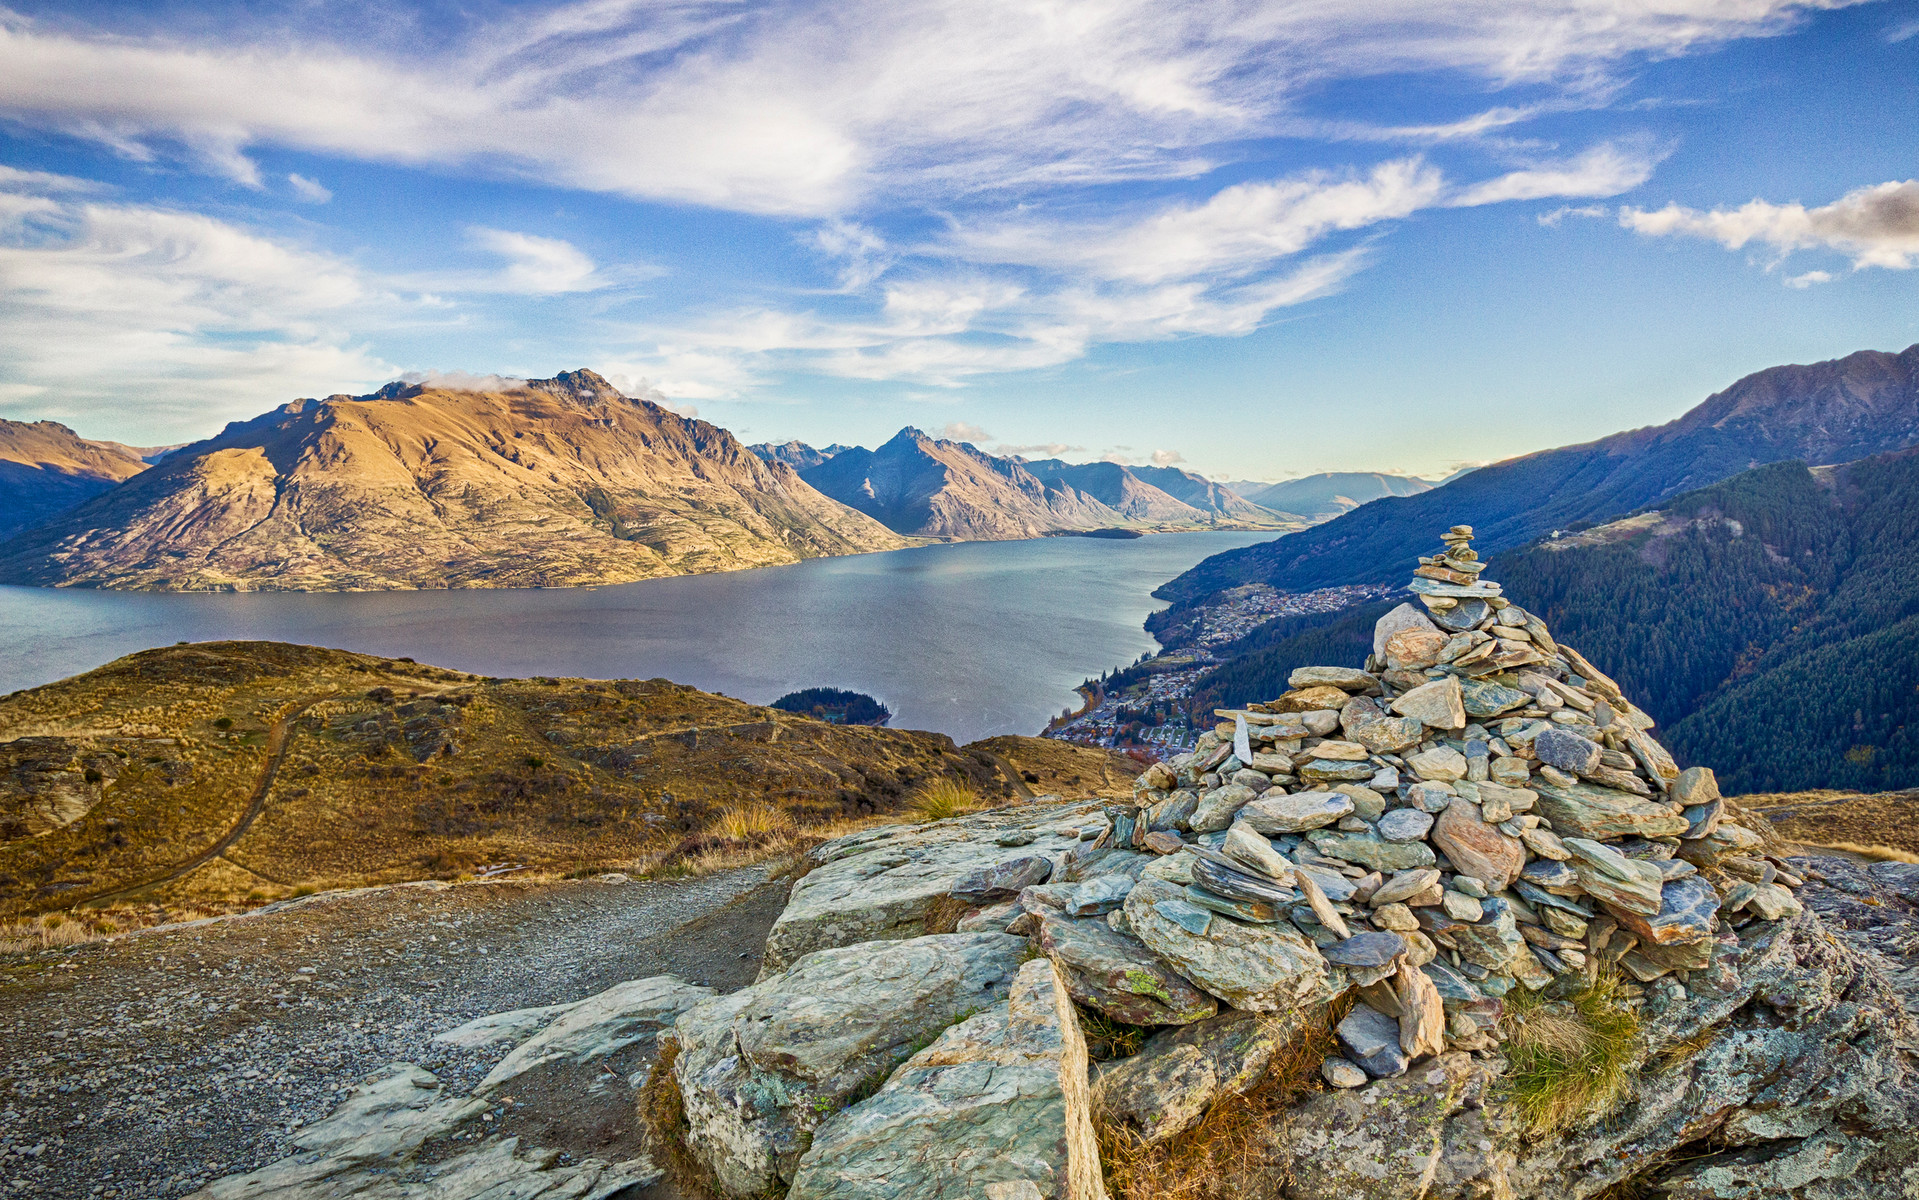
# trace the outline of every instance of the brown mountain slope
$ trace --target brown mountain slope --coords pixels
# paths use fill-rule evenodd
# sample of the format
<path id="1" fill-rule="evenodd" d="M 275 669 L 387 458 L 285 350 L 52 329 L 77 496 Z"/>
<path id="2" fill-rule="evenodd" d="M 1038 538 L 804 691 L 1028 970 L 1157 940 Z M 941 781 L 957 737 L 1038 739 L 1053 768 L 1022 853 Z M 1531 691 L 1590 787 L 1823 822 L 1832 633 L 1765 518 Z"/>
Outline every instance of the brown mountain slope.
<path id="1" fill-rule="evenodd" d="M 1140 766 L 1123 756 L 1023 738 L 994 738 L 988 751 L 961 748 L 939 733 L 829 724 L 658 680 L 486 679 L 410 662 L 281 643 L 213 642 L 144 651 L 67 680 L 0 698 L 0 917 L 132 900 L 223 905 L 280 898 L 295 889 L 451 877 L 487 864 L 526 864 L 547 870 L 614 869 L 654 860 L 688 838 L 747 840 L 778 830 L 794 837 L 841 820 L 903 811 L 918 785 L 941 777 L 969 784 L 991 803 L 1015 802 L 1020 790 L 999 761 L 1067 796 L 1126 795 Z"/>
<path id="2" fill-rule="evenodd" d="M 84 439 L 64 425 L 50 420 L 27 423 L 0 419 L 0 540 L 76 506 L 149 468 L 140 450 L 117 443 Z"/>
<path id="3" fill-rule="evenodd" d="M 896 548 L 906 543 L 875 522 L 819 494 L 788 467 L 762 462 L 722 429 L 625 396 L 591 371 L 576 371 L 509 391 L 479 392 L 393 384 L 370 396 L 299 400 L 175 453 L 137 479 L 0 548 L 0 581 L 45 585 L 187 590 L 360 590 L 402 588 L 584 585 L 787 563 L 810 557 Z"/>

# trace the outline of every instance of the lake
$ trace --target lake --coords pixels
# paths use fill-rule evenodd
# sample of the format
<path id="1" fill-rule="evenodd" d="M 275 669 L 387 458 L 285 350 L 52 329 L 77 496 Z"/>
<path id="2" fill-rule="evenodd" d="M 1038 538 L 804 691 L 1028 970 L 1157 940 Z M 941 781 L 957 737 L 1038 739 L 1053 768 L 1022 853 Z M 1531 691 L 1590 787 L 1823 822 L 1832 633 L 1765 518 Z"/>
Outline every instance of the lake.
<path id="1" fill-rule="evenodd" d="M 873 694 L 893 709 L 895 726 L 944 732 L 962 743 L 1000 733 L 1035 734 L 1064 707 L 1077 707 L 1074 685 L 1157 648 L 1141 622 L 1160 605 L 1149 592 L 1212 553 L 1271 539 L 1272 533 L 1195 532 L 1116 540 L 1076 537 L 956 544 L 814 560 L 795 565 L 583 589 L 518 589 L 361 593 L 164 594 L 0 587 L 0 693 L 62 679 L 138 650 L 185 640 L 258 639 L 325 645 L 496 676 L 662 677 L 760 704 L 803 686 L 835 686 Z"/>

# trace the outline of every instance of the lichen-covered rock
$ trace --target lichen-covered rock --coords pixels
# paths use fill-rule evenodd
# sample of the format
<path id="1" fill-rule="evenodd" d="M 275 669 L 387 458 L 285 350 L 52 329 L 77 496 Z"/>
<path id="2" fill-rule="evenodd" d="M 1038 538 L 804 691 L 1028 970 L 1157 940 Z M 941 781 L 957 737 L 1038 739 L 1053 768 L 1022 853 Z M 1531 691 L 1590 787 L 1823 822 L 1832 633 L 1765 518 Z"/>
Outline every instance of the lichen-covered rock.
<path id="1" fill-rule="evenodd" d="M 787 905 L 767 937 L 761 977 L 785 968 L 802 955 L 817 950 L 871 941 L 913 938 L 924 934 L 927 914 L 961 878 L 981 868 L 995 866 L 1010 857 L 998 836 L 1010 831 L 1034 834 L 1034 839 L 1020 848 L 1025 855 L 1046 857 L 1058 869 L 1081 844 L 1075 826 L 1103 818 L 1099 803 L 999 810 L 930 823 L 883 827 L 827 842 L 807 854 L 812 869 L 795 884 Z"/>
<path id="2" fill-rule="evenodd" d="M 1266 1015 L 1231 1011 L 1152 1036 L 1137 1054 L 1102 1065 L 1094 1087 L 1096 1100 L 1108 1119 L 1125 1121 L 1150 1144 L 1180 1134 L 1198 1124 L 1209 1106 L 1222 1095 L 1246 1093 L 1264 1078 L 1275 1051 L 1297 1037 L 1309 1018 L 1305 1012 Z"/>
<path id="3" fill-rule="evenodd" d="M 1181 888 L 1147 876 L 1130 892 L 1123 910 L 1134 935 L 1190 981 L 1237 1009 L 1254 1012 L 1285 1011 L 1329 997 L 1334 989 L 1326 963 L 1313 944 L 1289 924 L 1263 925 L 1246 924 L 1224 916 L 1212 916 L 1199 932 L 1183 921 L 1183 909 L 1192 909 Z"/>
<path id="4" fill-rule="evenodd" d="M 559 1061 L 581 1061 L 607 1057 L 622 1048 L 651 1038 L 685 1011 L 715 995 L 713 988 L 691 985 L 670 974 L 622 983 L 566 1008 L 497 1064 L 476 1089 L 475 1095 L 485 1096 L 536 1067 Z"/>
<path id="5" fill-rule="evenodd" d="M 680 1016 L 669 1035 L 677 1049 L 674 1068 L 687 1122 L 686 1149 L 709 1169 L 728 1196 L 750 1197 L 791 1179 L 818 1123 L 859 1091 L 890 1072 L 924 1039 L 962 1018 L 1003 1001 L 1026 953 L 1026 941 L 1003 933 L 936 935 L 825 950 L 804 956 L 783 972 L 733 994 L 706 1001 Z"/>
<path id="6" fill-rule="evenodd" d="M 1561 786 L 1537 780 L 1531 787 L 1538 792 L 1537 808 L 1552 824 L 1554 832 L 1563 838 L 1569 835 L 1601 841 L 1631 836 L 1647 837 L 1674 836 L 1685 832 L 1689 825 L 1685 817 L 1674 815 L 1669 806 L 1649 801 L 1630 793 L 1583 783 Z"/>
<path id="7" fill-rule="evenodd" d="M 1039 943 L 1060 970 L 1073 999 L 1128 1024 L 1143 1026 L 1179 1025 L 1212 1016 L 1218 1009 L 1217 1001 L 1171 970 L 1136 938 L 1114 931 L 1106 921 L 1048 915 L 1041 918 Z"/>
<path id="8" fill-rule="evenodd" d="M 1025 964 L 1005 1001 L 954 1026 L 896 1070 L 876 1094 L 836 1114 L 819 1128 L 796 1172 L 787 1200 L 1106 1200 L 1091 1116 L 1086 1047 L 1064 984 L 1050 963 L 1043 960 Z"/>

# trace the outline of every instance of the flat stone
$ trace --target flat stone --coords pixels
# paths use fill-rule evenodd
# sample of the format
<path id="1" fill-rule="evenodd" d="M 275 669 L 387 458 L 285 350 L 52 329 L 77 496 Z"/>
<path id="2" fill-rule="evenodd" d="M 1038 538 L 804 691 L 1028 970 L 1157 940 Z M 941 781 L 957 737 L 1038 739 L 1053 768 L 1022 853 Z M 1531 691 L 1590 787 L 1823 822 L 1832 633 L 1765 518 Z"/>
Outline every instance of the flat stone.
<path id="1" fill-rule="evenodd" d="M 1323 938 L 1319 932 L 1309 931 L 1317 946 L 1352 935 L 1341 915 L 1333 906 L 1327 895 L 1319 886 L 1319 874 L 1302 868 L 1295 876 L 1315 926 L 1329 936 Z M 1299 910 L 1295 909 L 1292 913 L 1297 924 Z"/>
<path id="2" fill-rule="evenodd" d="M 1385 644 L 1384 660 L 1390 669 L 1418 671 L 1435 666 L 1445 652 L 1450 640 L 1447 634 L 1436 629 L 1401 630 L 1390 638 Z"/>
<path id="3" fill-rule="evenodd" d="M 659 1030 L 673 1023 L 682 1013 L 715 995 L 713 988 L 694 986 L 670 974 L 618 984 L 568 1008 L 500 1061 L 474 1091 L 476 1096 L 485 1096 L 528 1071 L 553 1062 L 581 1062 L 607 1057 L 624 1047 L 653 1039 Z"/>
<path id="4" fill-rule="evenodd" d="M 1464 755 L 1448 746 L 1439 746 L 1408 756 L 1406 760 L 1407 764 L 1422 781 L 1452 783 L 1464 779 L 1469 766 Z"/>
<path id="5" fill-rule="evenodd" d="M 1218 1002 L 1169 969 L 1135 937 L 1118 933 L 1105 920 L 1078 920 L 1062 917 L 1043 917 L 1039 933 L 1040 946 L 1059 969 L 1073 999 L 1127 1024 L 1145 1026 L 1180 1025 L 1214 1015 Z"/>
<path id="6" fill-rule="evenodd" d="M 1440 629 L 1453 632 L 1469 630 L 1484 622 L 1491 611 L 1490 606 L 1480 599 L 1461 599 L 1450 608 L 1431 612 L 1433 619 Z"/>
<path id="7" fill-rule="evenodd" d="M 1185 845 L 1179 834 L 1170 830 L 1158 830 L 1147 835 L 1143 844 L 1146 849 L 1157 855 L 1166 855 L 1175 853 Z"/>
<path id="8" fill-rule="evenodd" d="M 1264 1080 L 1276 1050 L 1290 1042 L 1306 1021 L 1307 1013 L 1293 1013 L 1280 1018 L 1228 1010 L 1213 1017 L 1153 1034 L 1136 1055 L 1102 1064 L 1094 1088 L 1097 1102 L 1107 1118 L 1123 1120 L 1149 1144 L 1156 1144 L 1196 1126 L 1214 1102 L 1223 1096 L 1248 1092 Z"/>
<path id="9" fill-rule="evenodd" d="M 1523 937 L 1518 933 L 1516 921 L 1509 907 L 1500 904 L 1478 923 L 1457 923 L 1450 932 L 1462 959 L 1492 972 L 1509 971 L 1515 959 L 1527 953 Z"/>
<path id="10" fill-rule="evenodd" d="M 1235 783 L 1202 794 L 1188 826 L 1195 833 L 1222 831 L 1228 827 L 1242 808 L 1260 795 L 1250 788 Z"/>
<path id="11" fill-rule="evenodd" d="M 1466 976 L 1443 960 L 1435 959 L 1422 964 L 1419 969 L 1432 981 L 1446 1009 L 1457 1010 L 1482 1000 L 1485 996 Z"/>
<path id="12" fill-rule="evenodd" d="M 1219 895 L 1196 883 L 1185 887 L 1185 898 L 1194 905 L 1215 913 L 1253 924 L 1273 924 L 1281 918 L 1283 909 L 1279 906 L 1265 901 L 1247 900 Z"/>
<path id="13" fill-rule="evenodd" d="M 949 1028 L 892 1074 L 876 1094 L 837 1113 L 819 1127 L 794 1176 L 788 1200 L 932 1200 L 937 1197 L 988 1197 L 1007 1200 L 1103 1200 L 1106 1196 L 1093 1124 L 1086 1047 L 1064 982 L 1049 961 L 1026 963 L 1007 1000 Z"/>
<path id="14" fill-rule="evenodd" d="M 1518 877 L 1526 862 L 1525 848 L 1519 840 L 1508 836 L 1483 820 L 1473 804 L 1461 801 L 1448 806 L 1437 818 L 1430 839 L 1433 845 L 1447 855 L 1459 872 L 1478 878 L 1492 891 L 1502 890 Z"/>
<path id="15" fill-rule="evenodd" d="M 1294 870 L 1294 878 L 1296 882 L 1303 876 L 1310 877 L 1314 885 L 1325 897 L 1334 902 L 1344 903 L 1352 899 L 1357 891 L 1357 883 L 1343 874 L 1324 867 L 1296 863 Z"/>
<path id="16" fill-rule="evenodd" d="M 1514 787 L 1525 787 L 1530 777 L 1530 769 L 1525 759 L 1509 756 L 1499 756 L 1492 759 L 1489 765 L 1488 777 L 1492 781 Z"/>
<path id="17" fill-rule="evenodd" d="M 1268 708 L 1275 713 L 1305 713 L 1317 710 L 1337 710 L 1343 707 L 1349 697 L 1341 688 L 1328 685 L 1315 685 L 1290 691 L 1268 704 Z"/>
<path id="18" fill-rule="evenodd" d="M 1719 896 L 1712 886 L 1697 876 L 1687 876 L 1664 883 L 1660 890 L 1660 905 L 1657 914 L 1649 916 L 1622 906 L 1608 906 L 1620 925 L 1639 937 L 1642 944 L 1666 946 L 1698 942 L 1712 938 L 1720 903 Z"/>
<path id="19" fill-rule="evenodd" d="M 994 840 L 996 845 L 1003 847 L 1018 847 L 1032 844 L 1037 838 L 1037 832 L 1029 829 L 1014 829 L 997 834 Z"/>
<path id="20" fill-rule="evenodd" d="M 1385 659 L 1387 642 L 1395 634 L 1405 630 L 1420 630 L 1437 633 L 1437 628 L 1426 614 L 1412 604 L 1402 603 L 1377 620 L 1373 633 L 1372 653 L 1377 657 Z"/>
<path id="21" fill-rule="evenodd" d="M 1443 892 L 1441 906 L 1448 915 L 1457 920 L 1467 922 L 1476 922 L 1484 916 L 1481 900 L 1459 891 L 1448 889 Z"/>
<path id="22" fill-rule="evenodd" d="M 1538 857 L 1550 860 L 1563 861 L 1571 856 L 1558 837 L 1550 831 L 1542 828 L 1535 827 L 1522 829 L 1518 836 L 1528 850 Z"/>
<path id="23" fill-rule="evenodd" d="M 1423 782 L 1410 785 L 1405 792 L 1405 797 L 1410 804 L 1422 811 L 1432 814 L 1439 813 L 1451 804 L 1456 797 L 1455 793 L 1450 786 L 1435 782 Z"/>
<path id="24" fill-rule="evenodd" d="M 1195 934 L 1166 910 L 1177 906 L 1198 911 L 1175 885 L 1147 877 L 1130 893 L 1124 911 L 1136 937 L 1188 980 L 1236 1009 L 1252 1012 L 1290 1011 L 1330 996 L 1332 990 L 1325 960 L 1308 940 L 1287 924 L 1249 925 L 1224 917 L 1214 917 L 1206 933 Z"/>
<path id="25" fill-rule="evenodd" d="M 1364 1086 L 1369 1080 L 1367 1073 L 1357 1065 L 1342 1057 L 1330 1057 L 1323 1060 L 1321 1067 L 1321 1076 L 1326 1083 L 1335 1088 L 1348 1089 Z"/>
<path id="26" fill-rule="evenodd" d="M 951 891 L 954 898 L 971 905 L 982 905 L 1017 896 L 1024 888 L 1046 883 L 1054 869 L 1050 859 L 1039 856 L 1027 856 L 1010 860 L 974 871 L 955 882 Z"/>
<path id="27" fill-rule="evenodd" d="M 1347 738 L 1373 754 L 1397 753 L 1418 743 L 1424 736 L 1424 725 L 1414 718 L 1390 716 L 1370 697 L 1355 697 L 1340 710 L 1340 725 Z"/>
<path id="28" fill-rule="evenodd" d="M 679 1049 L 673 1067 L 687 1122 L 685 1149 L 710 1170 L 728 1196 L 751 1197 L 791 1180 L 822 1118 L 905 1059 L 916 1043 L 950 1026 L 964 1014 L 1005 1000 L 1029 946 L 1021 937 L 984 933 L 937 935 L 829 949 L 804 956 L 786 970 L 739 991 L 704 1001 L 678 1017 L 669 1036 Z"/>
<path id="29" fill-rule="evenodd" d="M 1224 781 L 1229 784 L 1247 787 L 1257 794 L 1266 790 L 1273 785 L 1271 778 L 1264 773 L 1250 768 L 1243 768 L 1234 772 Z"/>
<path id="30" fill-rule="evenodd" d="M 1166 798 L 1152 805 L 1147 812 L 1147 828 L 1152 832 L 1183 831 L 1189 828 L 1190 819 L 1198 805 L 1198 794 L 1190 790 L 1183 789 L 1173 792 Z"/>
<path id="31" fill-rule="evenodd" d="M 1666 804 L 1652 803 L 1628 793 L 1578 782 L 1567 785 L 1549 783 L 1542 779 L 1535 781 L 1534 790 L 1538 793 L 1537 811 L 1546 817 L 1559 837 L 1575 836 L 1599 841 L 1630 836 L 1651 837 L 1682 835 L 1688 827 L 1685 817 L 1674 815 Z"/>
<path id="32" fill-rule="evenodd" d="M 1299 898 L 1291 887 L 1245 866 L 1218 852 L 1201 849 L 1192 867 L 1192 882 L 1222 896 L 1230 898 L 1286 906 Z M 1289 878 L 1296 879 L 1296 874 L 1289 871 Z"/>
<path id="33" fill-rule="evenodd" d="M 1460 684 L 1456 677 L 1449 676 L 1413 689 L 1394 699 L 1389 707 L 1392 711 L 1417 720 L 1426 726 L 1441 730 L 1461 728 L 1467 723 Z"/>
<path id="34" fill-rule="evenodd" d="M 1007 932 L 1009 925 L 1024 912 L 1016 901 L 1006 901 L 973 912 L 957 921 L 955 932 L 964 933 L 992 932 L 997 933 Z"/>
<path id="35" fill-rule="evenodd" d="M 1370 902 L 1376 907 L 1405 901 L 1440 883 L 1440 872 L 1430 867 L 1398 871 L 1375 891 Z"/>
<path id="36" fill-rule="evenodd" d="M 1292 689 L 1302 689 L 1323 685 L 1336 687 L 1348 692 L 1362 692 L 1376 686 L 1378 681 L 1366 672 L 1345 667 L 1329 666 L 1311 666 L 1294 669 L 1289 675 L 1288 684 Z"/>
<path id="37" fill-rule="evenodd" d="M 1376 829 L 1380 837 L 1390 842 L 1409 842 L 1423 839 L 1434 824 L 1433 816 L 1416 808 L 1401 808 L 1386 813 L 1377 820 Z"/>
<path id="38" fill-rule="evenodd" d="M 1398 1020 L 1360 1003 L 1337 1025 L 1337 1035 L 1349 1059 L 1374 1078 L 1386 1078 L 1403 1074 L 1411 1063 L 1400 1044 Z"/>
<path id="39" fill-rule="evenodd" d="M 1578 873 L 1565 861 L 1571 857 L 1570 851 L 1566 851 L 1563 858 L 1541 858 L 1530 861 L 1521 872 L 1521 879 L 1542 888 L 1566 890 L 1578 888 Z"/>
<path id="40" fill-rule="evenodd" d="M 1563 842 L 1572 855 L 1571 864 L 1577 874 L 1582 888 L 1590 895 L 1612 908 L 1654 917 L 1661 910 L 1663 881 L 1660 871 L 1648 863 L 1626 858 L 1602 844 L 1583 838 L 1565 838 Z"/>
<path id="41" fill-rule="evenodd" d="M 1366 747 L 1356 742 L 1336 740 L 1324 740 L 1304 752 L 1308 755 L 1320 759 L 1363 762 L 1367 760 L 1370 753 Z"/>
<path id="42" fill-rule="evenodd" d="M 1005 862 L 1008 851 L 996 844 L 997 836 L 1010 828 L 1035 830 L 1038 839 L 1026 849 L 1059 862 L 1080 844 L 1077 830 L 1092 820 L 1104 824 L 1099 802 L 1085 802 L 986 812 L 948 820 L 866 830 L 822 844 L 806 852 L 807 871 L 794 886 L 787 905 L 767 936 L 762 973 L 777 972 L 804 954 L 819 949 L 885 939 L 903 939 L 923 935 L 927 915 L 948 896 L 956 881 L 976 870 Z"/>
<path id="43" fill-rule="evenodd" d="M 1484 680 L 1466 680 L 1461 682 L 1462 704 L 1468 716 L 1478 719 L 1482 719 L 1525 706 L 1532 699 L 1529 695 L 1517 689 Z"/>
<path id="44" fill-rule="evenodd" d="M 1354 782 L 1370 780 L 1377 769 L 1368 761 L 1314 759 L 1303 763 L 1298 769 L 1299 778 L 1304 782 L 1315 783 Z"/>
<path id="45" fill-rule="evenodd" d="M 1411 909 L 1401 902 L 1390 902 L 1374 908 L 1371 917 L 1372 923 L 1380 929 L 1401 933 L 1408 933 L 1419 929 L 1419 924 Z"/>
<path id="46" fill-rule="evenodd" d="M 1601 764 L 1602 748 L 1596 743 L 1569 730 L 1549 726 L 1540 732 L 1533 741 L 1533 750 L 1540 762 L 1574 775 L 1586 776 Z"/>
<path id="47" fill-rule="evenodd" d="M 1305 831 L 1331 825 L 1354 812 L 1353 799 L 1341 793 L 1330 791 L 1308 791 L 1287 795 L 1270 795 L 1251 800 L 1236 811 L 1238 817 L 1256 831 L 1267 836 Z"/>
<path id="48" fill-rule="evenodd" d="M 1225 840 L 1221 843 L 1220 852 L 1254 871 L 1264 875 L 1281 884 L 1287 883 L 1292 877 L 1292 865 L 1265 837 L 1244 820 L 1238 820 L 1228 829 Z"/>
<path id="49" fill-rule="evenodd" d="M 1401 1048 L 1409 1057 L 1415 1059 L 1440 1053 L 1445 1049 L 1444 1035 L 1446 1022 L 1442 999 L 1429 977 L 1418 967 L 1402 961 L 1392 982 L 1399 1009 L 1399 1034 Z"/>
<path id="50" fill-rule="evenodd" d="M 1350 967 L 1379 967 L 1387 965 L 1407 950 L 1406 940 L 1398 934 L 1389 931 L 1361 933 L 1320 948 L 1321 955 L 1330 962 Z"/>
<path id="51" fill-rule="evenodd" d="M 1436 861 L 1431 848 L 1422 842 L 1400 843 L 1386 841 L 1373 833 L 1344 833 L 1315 829 L 1309 835 L 1316 849 L 1322 854 L 1382 871 L 1393 871 L 1434 866 Z"/>
<path id="52" fill-rule="evenodd" d="M 1069 915 L 1081 917 L 1099 915 L 1118 909 L 1136 880 L 1124 872 L 1098 875 L 1079 884 L 1065 910 Z"/>

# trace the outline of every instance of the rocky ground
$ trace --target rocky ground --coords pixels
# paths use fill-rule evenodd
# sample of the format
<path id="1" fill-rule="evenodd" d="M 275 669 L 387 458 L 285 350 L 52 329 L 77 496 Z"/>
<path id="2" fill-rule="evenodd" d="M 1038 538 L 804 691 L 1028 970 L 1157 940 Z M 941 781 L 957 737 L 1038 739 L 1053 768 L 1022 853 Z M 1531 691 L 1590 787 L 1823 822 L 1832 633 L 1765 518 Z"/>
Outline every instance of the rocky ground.
<path id="1" fill-rule="evenodd" d="M 689 881 L 409 886 L 313 900 L 271 912 L 0 961 L 0 1186 L 7 1197 L 158 1197 L 182 1195 L 220 1177 L 252 1169 L 289 1154 L 298 1130 L 333 1112 L 349 1089 L 391 1062 L 416 1062 L 462 1094 L 478 1083 L 509 1047 L 457 1048 L 431 1038 L 482 1014 L 580 1000 L 618 983 L 667 973 L 726 992 L 753 979 L 766 930 L 784 903 L 787 888 L 753 867 Z M 535 1074 L 482 1118 L 485 1132 L 521 1133 L 526 1142 L 612 1159 L 637 1136 L 604 1114 L 631 1114 L 630 1084 L 594 1097 L 601 1114 L 565 1113 L 550 1091 L 585 1097 L 586 1088 Z M 645 1055 L 634 1052 L 615 1064 L 624 1074 L 642 1071 Z"/>

